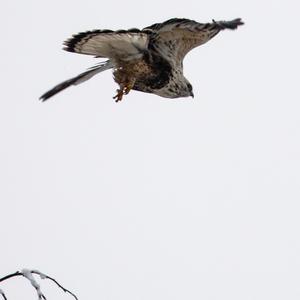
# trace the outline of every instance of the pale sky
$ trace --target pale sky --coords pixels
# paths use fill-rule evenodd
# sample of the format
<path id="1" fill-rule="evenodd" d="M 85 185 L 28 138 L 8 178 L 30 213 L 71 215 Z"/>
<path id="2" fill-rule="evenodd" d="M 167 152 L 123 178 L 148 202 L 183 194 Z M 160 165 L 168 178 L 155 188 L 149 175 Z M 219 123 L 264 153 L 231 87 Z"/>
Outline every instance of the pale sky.
<path id="1" fill-rule="evenodd" d="M 249 300 L 284 299 L 295 300 L 300 298 L 300 216 L 299 63 L 299 1 L 248 0 L 163 2 L 156 0 L 145 2 L 131 0 L 119 2 L 83 1 L 4 1 L 0 12 L 1 36 L 0 161 L 0 211 L 0 277 L 26 267 L 36 269 L 54 277 L 83 300 L 93 299 L 118 300 Z M 45 103 L 39 103 L 38 97 L 56 84 L 83 71 L 97 62 L 94 58 L 61 51 L 63 41 L 75 33 L 91 29 L 144 27 L 173 17 L 184 17 L 204 22 L 242 17 L 246 25 L 233 32 L 222 32 L 208 43 L 192 51 L 184 61 L 185 75 L 193 85 L 195 98 L 169 99 L 133 91 L 120 103 L 115 103 L 112 98 L 117 87 L 109 70 L 82 85 L 68 89 Z M 36 299 L 35 291 L 25 279 L 16 278 L 0 285 L 9 300 Z M 46 280 L 41 287 L 49 300 L 72 299 Z"/>

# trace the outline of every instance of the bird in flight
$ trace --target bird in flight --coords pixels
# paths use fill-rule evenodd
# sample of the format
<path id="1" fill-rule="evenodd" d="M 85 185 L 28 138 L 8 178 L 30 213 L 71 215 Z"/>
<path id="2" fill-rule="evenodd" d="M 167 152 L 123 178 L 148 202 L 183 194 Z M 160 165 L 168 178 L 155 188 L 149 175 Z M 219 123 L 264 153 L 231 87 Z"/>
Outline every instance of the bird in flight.
<path id="1" fill-rule="evenodd" d="M 156 23 L 141 30 L 135 28 L 127 30 L 97 30 L 82 32 L 74 35 L 69 39 L 64 42 L 64 50 L 81 54 L 91 55 L 97 58 L 109 58 L 107 60 L 98 64 L 77 76 L 58 84 L 39 98 L 44 101 L 61 91 L 72 85 L 77 85 L 89 79 L 99 73 L 109 69 L 113 69 L 114 80 L 120 86 L 114 98 L 116 102 L 121 101 L 124 95 L 128 94 L 131 90 L 135 90 L 148 93 L 152 93 L 165 98 L 174 98 L 194 96 L 192 86 L 188 80 L 183 76 L 183 60 L 185 56 L 190 50 L 207 42 L 221 31 L 225 29 L 229 29 L 233 30 L 244 24 L 240 18 L 229 21 L 213 21 L 210 23 L 199 23 L 193 20 L 174 18 L 161 23 Z"/>

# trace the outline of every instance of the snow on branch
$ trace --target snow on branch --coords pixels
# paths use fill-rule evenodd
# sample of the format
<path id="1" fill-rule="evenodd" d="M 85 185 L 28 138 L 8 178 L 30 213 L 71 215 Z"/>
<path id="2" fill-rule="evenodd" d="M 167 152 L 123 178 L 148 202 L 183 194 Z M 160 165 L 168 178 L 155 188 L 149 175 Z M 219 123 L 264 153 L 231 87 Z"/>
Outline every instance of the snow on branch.
<path id="1" fill-rule="evenodd" d="M 29 280 L 31 284 L 35 289 L 37 293 L 38 297 L 39 300 L 47 300 L 45 296 L 42 292 L 39 284 L 36 280 L 33 275 L 37 275 L 42 279 L 47 279 L 53 282 L 61 289 L 65 292 L 70 294 L 71 295 L 76 299 L 74 300 L 78 300 L 77 296 L 67 289 L 65 288 L 61 285 L 53 278 L 37 270 L 35 270 L 23 269 L 22 271 L 18 271 L 16 272 L 0 278 L 0 283 L 11 278 L 19 276 L 22 276 Z M 6 300 L 7 300 L 7 298 L 4 292 L 0 288 L 0 296 L 1 296 Z"/>

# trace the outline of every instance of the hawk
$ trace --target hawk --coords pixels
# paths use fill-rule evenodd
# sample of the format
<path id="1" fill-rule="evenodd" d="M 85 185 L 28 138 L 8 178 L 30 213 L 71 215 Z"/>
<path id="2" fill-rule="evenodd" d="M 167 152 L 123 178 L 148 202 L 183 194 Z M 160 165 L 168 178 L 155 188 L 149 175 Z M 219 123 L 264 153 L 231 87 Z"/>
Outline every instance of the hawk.
<path id="1" fill-rule="evenodd" d="M 174 18 L 161 23 L 156 23 L 141 30 L 135 28 L 127 30 L 97 30 L 82 32 L 74 35 L 69 39 L 64 42 L 64 50 L 81 54 L 91 55 L 97 58 L 108 58 L 108 60 L 101 62 L 93 67 L 73 78 L 67 80 L 59 84 L 41 96 L 40 99 L 44 101 L 61 91 L 72 85 L 77 85 L 89 79 L 99 73 L 109 69 L 113 69 L 114 80 L 119 86 L 117 93 L 113 98 L 118 102 L 127 94 L 132 90 L 155 94 L 162 97 L 169 98 L 173 98 L 194 96 L 192 86 L 188 80 L 183 76 L 183 60 L 185 56 L 190 50 L 207 42 L 221 31 L 225 29 L 229 29 L 233 30 L 244 23 L 240 18 L 229 21 L 213 21 L 210 23 L 199 23 L 192 20 L 180 18 Z"/>

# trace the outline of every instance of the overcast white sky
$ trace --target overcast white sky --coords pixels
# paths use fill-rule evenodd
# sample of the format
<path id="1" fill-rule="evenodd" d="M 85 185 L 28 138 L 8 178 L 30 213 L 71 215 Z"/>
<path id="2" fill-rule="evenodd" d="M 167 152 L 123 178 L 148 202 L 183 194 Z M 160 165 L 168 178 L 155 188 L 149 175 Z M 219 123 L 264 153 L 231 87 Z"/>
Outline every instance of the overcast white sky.
<path id="1" fill-rule="evenodd" d="M 28 1 L 3 1 L 0 13 L 1 34 L 0 161 L 0 242 L 0 277 L 24 267 L 38 269 L 54 277 L 84 300 L 93 299 L 122 300 L 183 300 L 300 299 L 300 215 L 299 66 L 299 0 L 272 1 L 250 0 L 164 2 L 156 0 L 145 2 L 131 0 L 119 2 L 83 1 Z M 81 72 L 95 63 L 96 59 L 61 51 L 62 41 L 74 33 L 91 29 L 143 27 L 173 17 L 186 17 L 201 22 L 242 17 L 247 25 L 234 32 L 224 31 L 208 43 L 190 53 L 185 60 L 185 74 L 194 87 L 195 98 L 171 100 L 133 91 L 119 104 L 112 100 L 116 87 L 109 70 L 80 86 L 71 88 L 45 103 L 40 103 L 37 98 L 55 84 Z M 28 282 L 19 278 L 0 285 L 10 300 L 37 298 Z M 49 283 L 43 282 L 43 290 L 49 299 L 71 299 Z"/>

